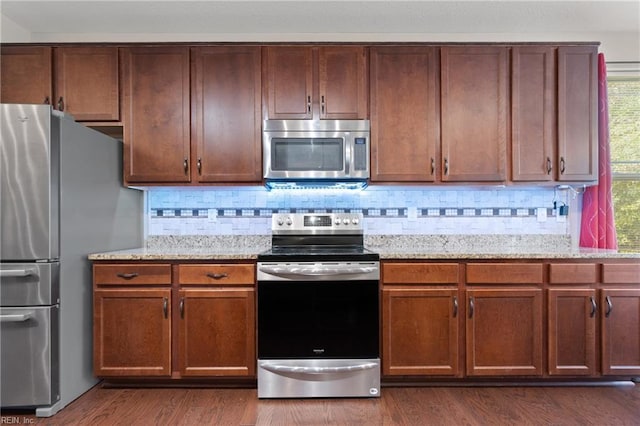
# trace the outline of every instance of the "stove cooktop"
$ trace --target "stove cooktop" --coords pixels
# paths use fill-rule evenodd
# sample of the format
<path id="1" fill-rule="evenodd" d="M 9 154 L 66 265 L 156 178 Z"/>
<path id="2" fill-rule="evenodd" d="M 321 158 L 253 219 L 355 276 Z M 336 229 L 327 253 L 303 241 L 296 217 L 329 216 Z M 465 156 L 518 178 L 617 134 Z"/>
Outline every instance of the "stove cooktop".
<path id="1" fill-rule="evenodd" d="M 325 261 L 379 261 L 379 255 L 372 251 L 361 246 L 302 245 L 296 246 L 275 246 L 271 249 L 261 253 L 257 256 L 259 261 L 275 261 L 302 262 Z"/>

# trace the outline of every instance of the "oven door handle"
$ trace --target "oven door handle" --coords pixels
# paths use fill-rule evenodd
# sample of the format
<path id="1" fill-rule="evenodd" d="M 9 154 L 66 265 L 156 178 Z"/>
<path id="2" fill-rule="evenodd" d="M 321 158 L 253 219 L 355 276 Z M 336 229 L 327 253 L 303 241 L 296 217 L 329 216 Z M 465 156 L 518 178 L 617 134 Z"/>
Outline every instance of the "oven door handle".
<path id="1" fill-rule="evenodd" d="M 317 374 L 333 374 L 358 371 L 369 370 L 378 367 L 378 363 L 363 363 L 345 366 L 329 367 L 316 367 L 296 366 L 292 366 L 280 364 L 273 364 L 266 363 L 259 365 L 263 368 L 274 373 L 287 373 L 310 374 L 312 375 Z"/>
<path id="2" fill-rule="evenodd" d="M 263 265 L 258 269 L 262 272 L 273 275 L 282 276 L 325 276 L 348 275 L 356 275 L 372 273 L 376 271 L 378 267 L 316 267 L 293 267 L 271 266 Z"/>

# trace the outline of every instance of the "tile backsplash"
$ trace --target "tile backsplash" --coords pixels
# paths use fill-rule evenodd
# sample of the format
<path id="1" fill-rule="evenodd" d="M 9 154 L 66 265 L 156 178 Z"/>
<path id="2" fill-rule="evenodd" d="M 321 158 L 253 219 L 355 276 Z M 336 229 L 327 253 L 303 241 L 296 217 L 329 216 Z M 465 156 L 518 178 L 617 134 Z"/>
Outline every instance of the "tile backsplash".
<path id="1" fill-rule="evenodd" d="M 267 191 L 263 186 L 224 188 L 154 188 L 147 191 L 147 236 L 164 235 L 270 235 L 271 213 L 276 212 L 363 212 L 366 234 L 432 235 L 529 234 L 566 235 L 570 233 L 569 223 L 573 218 L 573 212 L 568 216 L 558 216 L 554 206 L 569 205 L 570 192 L 548 188 L 437 188 L 398 186 L 372 186 L 360 191 L 311 189 L 307 190 L 279 190 Z"/>

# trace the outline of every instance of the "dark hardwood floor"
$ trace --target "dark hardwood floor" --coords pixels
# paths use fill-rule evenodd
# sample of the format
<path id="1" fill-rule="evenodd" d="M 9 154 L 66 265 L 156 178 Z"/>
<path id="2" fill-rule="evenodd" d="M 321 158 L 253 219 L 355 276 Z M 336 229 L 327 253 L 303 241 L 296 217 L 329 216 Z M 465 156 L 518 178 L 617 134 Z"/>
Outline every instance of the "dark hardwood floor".
<path id="1" fill-rule="evenodd" d="M 558 387 L 383 387 L 381 398 L 372 399 L 314 399 L 258 400 L 256 389 L 144 388 L 105 388 L 98 385 L 51 418 L 36 418 L 30 413 L 2 412 L 2 424 L 9 423 L 55 425 L 347 425 L 627 425 L 640 425 L 640 386 Z"/>

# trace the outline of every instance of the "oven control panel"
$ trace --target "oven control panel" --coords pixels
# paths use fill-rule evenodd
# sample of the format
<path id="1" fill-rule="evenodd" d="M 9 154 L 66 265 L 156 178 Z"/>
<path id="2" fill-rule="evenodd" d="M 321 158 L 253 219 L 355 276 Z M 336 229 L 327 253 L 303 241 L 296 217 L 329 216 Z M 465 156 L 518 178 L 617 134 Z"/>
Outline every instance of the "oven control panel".
<path id="1" fill-rule="evenodd" d="M 333 233 L 344 231 L 363 231 L 363 217 L 362 213 L 276 213 L 272 215 L 272 230 L 275 234 L 279 231 L 294 231 L 302 233 L 315 233 L 325 231 L 329 231 Z"/>

